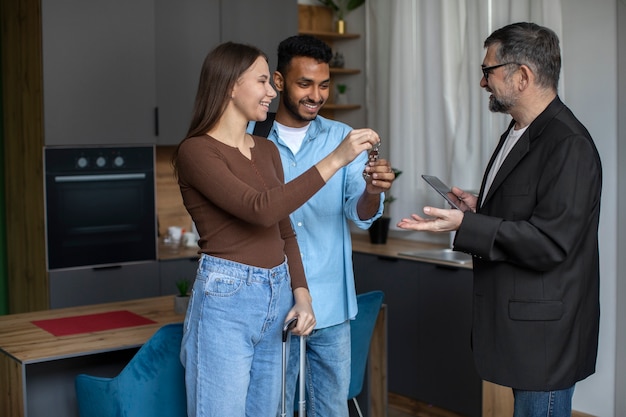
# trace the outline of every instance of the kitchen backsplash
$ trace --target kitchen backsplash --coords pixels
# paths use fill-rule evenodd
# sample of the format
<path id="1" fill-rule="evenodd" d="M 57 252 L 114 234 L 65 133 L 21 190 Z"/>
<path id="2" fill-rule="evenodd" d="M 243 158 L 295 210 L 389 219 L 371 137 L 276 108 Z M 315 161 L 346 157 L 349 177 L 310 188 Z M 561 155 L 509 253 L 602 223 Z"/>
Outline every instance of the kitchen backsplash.
<path id="1" fill-rule="evenodd" d="M 159 235 L 162 239 L 167 233 L 168 227 L 173 226 L 178 226 L 183 228 L 187 231 L 192 231 L 192 221 L 184 206 L 178 185 L 173 170 L 171 162 L 171 158 L 176 146 L 156 146 L 156 195 L 157 211 L 159 226 Z"/>

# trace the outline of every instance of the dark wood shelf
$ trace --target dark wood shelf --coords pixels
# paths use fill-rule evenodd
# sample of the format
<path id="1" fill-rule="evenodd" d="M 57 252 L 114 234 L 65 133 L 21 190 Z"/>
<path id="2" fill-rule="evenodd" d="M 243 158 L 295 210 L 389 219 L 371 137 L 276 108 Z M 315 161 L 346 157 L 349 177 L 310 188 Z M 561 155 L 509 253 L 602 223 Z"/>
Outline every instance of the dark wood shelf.
<path id="1" fill-rule="evenodd" d="M 359 69 L 346 68 L 330 67 L 330 72 L 331 74 L 344 75 L 351 75 L 358 74 L 362 71 Z"/>
<path id="2" fill-rule="evenodd" d="M 333 111 L 340 110 L 353 110 L 360 109 L 362 105 L 354 104 L 345 104 L 343 105 L 330 103 L 326 103 L 323 107 L 322 111 L 323 110 L 335 110 Z"/>
<path id="3" fill-rule="evenodd" d="M 323 40 L 328 40 L 332 41 L 335 40 L 339 40 L 356 39 L 360 37 L 360 34 L 349 33 L 345 33 L 341 34 L 336 32 L 324 31 L 300 30 L 299 33 L 303 35 L 309 35 L 317 37 Z"/>

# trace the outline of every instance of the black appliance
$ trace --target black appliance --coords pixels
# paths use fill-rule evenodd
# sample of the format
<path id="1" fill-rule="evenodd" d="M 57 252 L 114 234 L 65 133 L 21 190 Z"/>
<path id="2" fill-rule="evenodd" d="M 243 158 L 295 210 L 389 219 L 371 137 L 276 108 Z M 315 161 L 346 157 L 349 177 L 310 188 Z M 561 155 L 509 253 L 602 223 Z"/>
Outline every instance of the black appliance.
<path id="1" fill-rule="evenodd" d="M 48 147 L 44 148 L 47 251 L 48 270 L 87 266 L 103 266 L 137 261 L 156 260 L 157 244 L 154 167 L 155 163 L 154 146 L 86 147 L 82 148 Z"/>

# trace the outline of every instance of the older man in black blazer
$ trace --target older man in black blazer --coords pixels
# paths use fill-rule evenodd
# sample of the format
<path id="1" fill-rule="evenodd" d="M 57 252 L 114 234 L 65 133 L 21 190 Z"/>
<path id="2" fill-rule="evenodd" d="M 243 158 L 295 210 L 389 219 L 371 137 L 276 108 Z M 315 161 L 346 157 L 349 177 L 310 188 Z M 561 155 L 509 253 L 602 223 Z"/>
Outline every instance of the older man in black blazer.
<path id="1" fill-rule="evenodd" d="M 483 379 L 512 388 L 515 398 L 515 417 L 571 416 L 571 402 L 575 384 L 595 372 L 599 325 L 599 269 L 598 236 L 602 175 L 600 158 L 590 134 L 558 97 L 557 88 L 561 63 L 558 37 L 549 29 L 530 23 L 516 23 L 497 30 L 485 40 L 486 55 L 483 61 L 481 87 L 491 94 L 489 106 L 492 111 L 508 113 L 514 118 L 500 141 L 487 167 L 478 198 L 454 186 L 452 191 L 462 210 L 449 210 L 425 207 L 426 218 L 414 215 L 399 222 L 398 227 L 414 230 L 456 231 L 453 249 L 473 254 L 474 284 L 472 346 L 478 372 Z"/>

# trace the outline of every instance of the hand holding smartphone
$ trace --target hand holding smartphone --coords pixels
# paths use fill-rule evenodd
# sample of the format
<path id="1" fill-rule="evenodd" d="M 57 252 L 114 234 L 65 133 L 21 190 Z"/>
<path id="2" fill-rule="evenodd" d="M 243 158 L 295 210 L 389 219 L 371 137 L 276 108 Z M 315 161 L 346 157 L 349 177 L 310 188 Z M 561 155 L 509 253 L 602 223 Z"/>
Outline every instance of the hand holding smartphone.
<path id="1" fill-rule="evenodd" d="M 456 196 L 451 192 L 451 188 L 441 181 L 438 177 L 429 175 L 422 175 L 422 178 L 434 189 L 444 198 L 451 207 L 456 209 L 461 210 L 460 208 L 453 199 Z"/>

